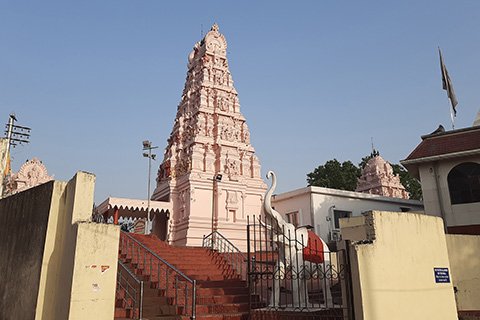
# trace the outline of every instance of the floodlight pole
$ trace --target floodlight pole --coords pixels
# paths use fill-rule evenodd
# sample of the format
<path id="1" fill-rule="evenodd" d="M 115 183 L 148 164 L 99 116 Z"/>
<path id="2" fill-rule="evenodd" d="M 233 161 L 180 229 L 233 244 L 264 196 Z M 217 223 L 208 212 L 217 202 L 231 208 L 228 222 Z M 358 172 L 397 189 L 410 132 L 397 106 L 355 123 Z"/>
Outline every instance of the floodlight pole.
<path id="1" fill-rule="evenodd" d="M 212 180 L 213 181 L 212 194 L 212 217 L 211 226 L 212 244 L 212 248 L 213 250 L 214 242 L 214 227 L 215 209 L 215 181 L 216 183 L 215 176 L 214 176 Z"/>
<path id="2" fill-rule="evenodd" d="M 220 174 L 215 174 L 211 180 L 213 181 L 212 194 L 212 222 L 211 226 L 212 244 L 212 249 L 214 248 L 215 236 L 215 198 L 216 182 L 220 182 L 222 178 L 222 175 Z"/>
<path id="3" fill-rule="evenodd" d="M 146 234 L 149 234 L 150 232 L 150 201 L 151 183 L 151 148 L 149 148 L 149 163 L 148 182 L 148 188 L 147 207 L 147 227 Z"/>
<path id="4" fill-rule="evenodd" d="M 155 160 L 155 154 L 152 154 L 152 149 L 155 149 L 159 147 L 152 147 L 152 143 L 150 141 L 146 140 L 147 141 L 143 141 L 143 150 L 148 150 L 148 154 L 143 152 L 143 156 L 149 158 L 149 162 L 148 181 L 148 186 L 147 207 L 147 220 L 145 226 L 145 234 L 149 234 L 150 232 L 150 203 L 151 181 L 151 159 Z"/>

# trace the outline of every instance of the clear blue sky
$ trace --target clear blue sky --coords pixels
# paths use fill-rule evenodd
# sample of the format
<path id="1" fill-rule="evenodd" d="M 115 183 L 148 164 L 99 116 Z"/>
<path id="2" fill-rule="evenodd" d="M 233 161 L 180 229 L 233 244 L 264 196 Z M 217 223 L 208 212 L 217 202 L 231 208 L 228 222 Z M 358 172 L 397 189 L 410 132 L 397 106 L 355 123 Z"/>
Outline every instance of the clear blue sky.
<path id="1" fill-rule="evenodd" d="M 329 159 L 351 160 L 356 164 L 371 151 L 371 136 L 384 159 L 394 163 L 405 158 L 421 140 L 419 136 L 432 132 L 440 124 L 451 130 L 446 93 L 442 90 L 437 46 L 441 47 L 459 101 L 456 128 L 471 126 L 480 107 L 480 21 L 480 1 L 189 1 L 110 1 L 1 1 L 0 7 L 0 123 L 6 123 L 10 112 L 15 111 L 20 125 L 32 127 L 31 145 L 13 149 L 12 169 L 16 172 L 26 160 L 37 156 L 59 180 L 68 180 L 80 169 L 97 175 L 95 198 L 97 204 L 109 196 L 136 198 L 147 198 L 148 160 L 142 157 L 141 140 L 149 139 L 159 146 L 158 159 L 152 171 L 156 173 L 172 126 L 185 81 L 187 57 L 193 46 L 210 28 L 216 22 L 227 39 L 229 66 L 251 134 L 251 140 L 262 165 L 262 176 L 269 170 L 277 171 L 278 193 L 306 186 L 306 174 Z"/>

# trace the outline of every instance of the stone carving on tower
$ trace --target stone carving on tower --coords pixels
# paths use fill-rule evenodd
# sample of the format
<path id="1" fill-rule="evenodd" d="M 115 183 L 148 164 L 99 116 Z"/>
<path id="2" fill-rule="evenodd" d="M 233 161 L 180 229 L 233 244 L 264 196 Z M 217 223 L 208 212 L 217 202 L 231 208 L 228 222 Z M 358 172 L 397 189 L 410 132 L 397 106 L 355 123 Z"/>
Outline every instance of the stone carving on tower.
<path id="1" fill-rule="evenodd" d="M 399 176 L 394 174 L 391 165 L 380 156 L 378 152 L 373 152 L 371 158 L 361 172 L 361 176 L 358 180 L 357 185 L 356 192 L 366 193 L 398 198 L 409 199 L 409 195 L 402 184 L 401 184 Z"/>
<path id="2" fill-rule="evenodd" d="M 175 245 L 200 245 L 204 235 L 208 235 L 212 229 L 212 211 L 214 216 L 214 228 L 227 237 L 236 245 L 245 248 L 246 242 L 246 216 L 261 213 L 263 195 L 267 189 L 260 175 L 260 163 L 250 142 L 250 135 L 245 118 L 241 115 L 238 94 L 234 87 L 226 56 L 227 42 L 215 23 L 201 42 L 196 43 L 188 58 L 186 82 L 173 126 L 156 179 L 157 185 L 152 196 L 152 200 L 169 201 L 173 202 L 173 214 L 170 218 L 168 241 Z M 219 174 L 223 176 L 221 182 L 213 182 L 213 177 Z"/>
<path id="3" fill-rule="evenodd" d="M 53 180 L 54 175 L 48 176 L 46 167 L 43 164 L 37 157 L 23 164 L 19 171 L 9 176 L 6 186 L 6 190 L 7 190 L 9 194 L 13 194 L 35 187 L 39 185 L 47 182 Z"/>

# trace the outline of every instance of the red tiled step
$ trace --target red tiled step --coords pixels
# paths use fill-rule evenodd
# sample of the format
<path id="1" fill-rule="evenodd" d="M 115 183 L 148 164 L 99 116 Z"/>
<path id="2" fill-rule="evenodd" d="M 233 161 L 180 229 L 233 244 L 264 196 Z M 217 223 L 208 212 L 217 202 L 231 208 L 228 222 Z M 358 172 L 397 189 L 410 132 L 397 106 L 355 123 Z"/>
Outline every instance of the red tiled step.
<path id="1" fill-rule="evenodd" d="M 214 314 L 197 314 L 196 317 L 197 320 L 247 320 L 249 316 L 248 313 L 238 313 L 232 312 L 234 313 Z M 181 320 L 191 320 L 189 316 L 181 316 Z"/>
<path id="2" fill-rule="evenodd" d="M 213 314 L 221 313 L 244 312 L 248 312 L 248 303 L 223 303 L 221 304 L 211 304 L 209 305 L 197 304 L 196 309 L 197 314 Z"/>
<path id="3" fill-rule="evenodd" d="M 142 320 L 182 320 L 184 319 L 180 316 L 176 315 L 172 316 L 167 316 L 149 317 L 143 317 Z M 132 320 L 132 318 L 120 317 L 116 317 L 113 319 L 118 320 Z"/>
<path id="4" fill-rule="evenodd" d="M 246 290 L 247 284 L 246 286 L 246 281 L 240 280 L 223 280 L 221 281 L 197 281 L 197 288 L 210 288 L 219 287 L 226 288 L 230 287 L 245 288 Z"/>
<path id="5" fill-rule="evenodd" d="M 133 316 L 133 310 L 128 308 L 115 308 L 114 317 L 115 318 L 132 318 Z"/>
<path id="6" fill-rule="evenodd" d="M 143 310 L 143 314 L 145 317 L 154 316 L 175 315 L 177 314 L 175 306 L 169 305 L 159 305 L 155 303 L 145 301 L 144 304 Z"/>
<path id="7" fill-rule="evenodd" d="M 223 288 L 225 287 L 205 288 L 201 288 L 197 287 L 197 294 L 200 296 L 216 295 L 214 296 L 223 295 L 230 295 L 241 294 L 241 295 L 245 294 L 245 291 L 238 290 L 241 288 L 233 287 L 229 287 Z M 246 292 L 248 293 L 248 289 Z"/>
<path id="8" fill-rule="evenodd" d="M 197 298 L 196 319 L 201 320 L 248 320 L 248 304 L 250 297 L 246 284 L 231 266 L 217 253 L 200 248 L 176 248 L 161 241 L 154 236 L 131 235 L 136 239 L 191 279 L 197 280 Z M 164 284 L 160 285 L 155 282 L 144 282 L 147 287 L 144 292 L 145 297 L 152 297 L 145 299 L 144 318 L 155 320 L 151 317 L 166 320 L 167 314 L 173 311 L 175 299 L 165 297 Z M 119 255 L 128 263 L 128 267 L 141 277 L 148 281 L 150 272 L 148 262 L 144 267 L 141 255 L 138 264 L 136 256 Z M 164 297 L 161 307 L 154 303 L 159 296 Z M 177 314 L 182 314 L 185 310 L 179 305 L 176 310 Z M 174 292 L 173 284 L 169 283 L 169 291 Z M 182 315 L 177 318 L 186 320 L 191 318 Z M 156 279 L 156 270 L 151 270 L 154 274 L 152 278 Z"/>
<path id="9" fill-rule="evenodd" d="M 209 295 L 199 296 L 197 298 L 197 304 L 209 304 L 230 303 L 248 303 L 249 301 L 249 296 L 248 294 L 240 295 L 241 294 L 235 295 L 219 295 L 211 294 L 213 295 Z"/>
<path id="10" fill-rule="evenodd" d="M 199 281 L 218 281 L 225 280 L 225 277 L 221 274 L 217 274 L 212 271 L 210 274 L 200 273 L 198 271 L 194 270 L 189 273 L 185 274 L 190 278 Z"/>

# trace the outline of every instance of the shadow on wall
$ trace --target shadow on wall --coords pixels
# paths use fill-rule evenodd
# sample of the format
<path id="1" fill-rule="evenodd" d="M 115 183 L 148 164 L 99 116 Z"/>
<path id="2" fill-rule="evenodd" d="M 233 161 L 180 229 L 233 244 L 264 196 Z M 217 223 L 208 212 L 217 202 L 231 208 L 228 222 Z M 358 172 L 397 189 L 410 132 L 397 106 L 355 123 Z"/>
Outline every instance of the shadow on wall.
<path id="1" fill-rule="evenodd" d="M 456 235 L 448 234 L 446 236 L 448 252 L 451 268 L 451 272 L 453 284 L 456 289 L 456 294 L 457 308 L 464 319 L 480 319 L 480 236 L 470 235 Z"/>

